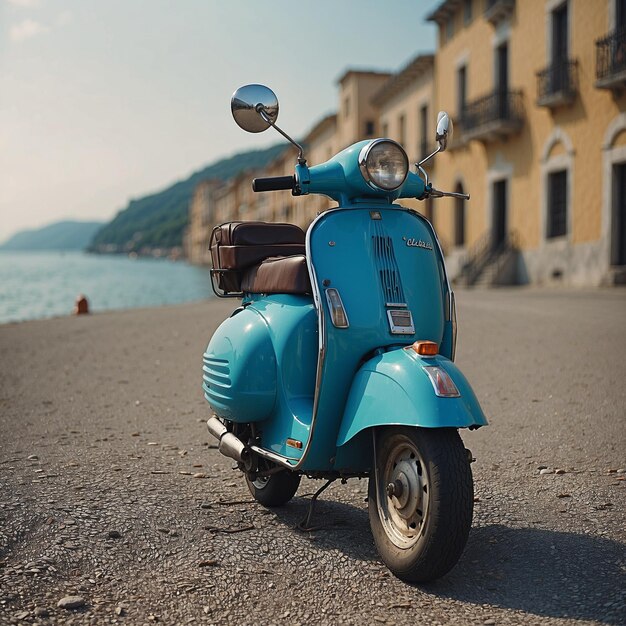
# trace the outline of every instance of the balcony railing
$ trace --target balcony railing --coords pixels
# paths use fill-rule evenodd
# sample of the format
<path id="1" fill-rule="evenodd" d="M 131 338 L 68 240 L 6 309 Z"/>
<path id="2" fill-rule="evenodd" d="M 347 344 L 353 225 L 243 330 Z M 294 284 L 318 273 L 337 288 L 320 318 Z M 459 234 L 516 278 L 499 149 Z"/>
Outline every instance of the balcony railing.
<path id="1" fill-rule="evenodd" d="M 626 84 L 626 29 L 622 28 L 613 32 L 602 38 L 596 41 L 596 86 L 600 88 L 612 89 L 621 87 Z"/>
<path id="2" fill-rule="evenodd" d="M 495 26 L 501 21 L 505 19 L 514 12 L 515 4 L 515 0 L 487 0 L 486 2 L 484 16 L 486 20 L 490 22 Z"/>
<path id="3" fill-rule="evenodd" d="M 485 141 L 491 141 L 505 137 L 519 131 L 523 124 L 523 110 L 522 91 L 496 91 L 467 104 L 459 116 L 460 133 L 464 142 L 474 139 Z"/>
<path id="4" fill-rule="evenodd" d="M 538 92 L 537 104 L 541 106 L 554 107 L 571 103 L 575 99 L 578 88 L 577 81 L 577 62 L 566 59 L 555 62 L 543 70 L 537 73 L 537 94 Z"/>

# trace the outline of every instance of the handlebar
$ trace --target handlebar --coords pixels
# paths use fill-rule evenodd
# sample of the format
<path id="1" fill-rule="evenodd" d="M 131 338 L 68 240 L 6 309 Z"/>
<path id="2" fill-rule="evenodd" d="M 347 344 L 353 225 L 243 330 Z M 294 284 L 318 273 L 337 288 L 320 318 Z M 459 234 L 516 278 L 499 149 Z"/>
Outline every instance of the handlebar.
<path id="1" fill-rule="evenodd" d="M 255 178 L 252 183 L 253 192 L 261 192 L 279 190 L 294 190 L 296 183 L 295 176 L 281 176 L 277 177 Z"/>
<path id="2" fill-rule="evenodd" d="M 455 192 L 446 192 L 438 190 L 434 188 L 431 188 L 429 193 L 430 197 L 436 198 L 441 197 L 451 197 L 466 200 L 470 200 L 470 194 L 467 194 Z"/>

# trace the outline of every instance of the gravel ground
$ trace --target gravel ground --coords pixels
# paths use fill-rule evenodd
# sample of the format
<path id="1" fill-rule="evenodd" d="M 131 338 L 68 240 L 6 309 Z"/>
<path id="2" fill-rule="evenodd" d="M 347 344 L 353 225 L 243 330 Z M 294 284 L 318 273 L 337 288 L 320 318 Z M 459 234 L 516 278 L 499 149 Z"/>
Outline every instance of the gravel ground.
<path id="1" fill-rule="evenodd" d="M 210 334 L 234 303 L 221 301 L 6 325 L 0 328 L 0 624 L 374 624 L 626 624 L 626 366 L 626 291 L 493 290 L 458 293 L 459 345 L 457 361 L 474 386 L 492 425 L 463 437 L 478 460 L 474 465 L 476 500 L 472 533 L 461 561 L 447 577 L 429 586 L 409 586 L 394 578 L 379 561 L 368 525 L 365 480 L 333 486 L 324 494 L 315 518 L 323 528 L 305 535 L 293 529 L 306 512 L 307 497 L 322 483 L 303 479 L 297 498 L 281 510 L 266 511 L 252 501 L 242 478 L 210 444 L 203 422 L 209 414 L 201 393 L 201 355 Z"/>

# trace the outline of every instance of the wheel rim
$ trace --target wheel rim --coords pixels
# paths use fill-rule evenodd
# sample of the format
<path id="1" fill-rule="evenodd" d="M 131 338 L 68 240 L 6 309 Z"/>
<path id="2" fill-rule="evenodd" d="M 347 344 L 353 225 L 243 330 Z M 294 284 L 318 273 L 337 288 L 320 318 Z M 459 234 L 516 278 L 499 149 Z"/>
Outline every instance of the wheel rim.
<path id="1" fill-rule="evenodd" d="M 269 482 L 270 476 L 261 476 L 263 477 L 258 477 L 251 483 L 253 484 L 255 488 L 260 490 L 265 488 Z"/>
<path id="2" fill-rule="evenodd" d="M 399 548 L 409 548 L 418 542 L 424 531 L 428 513 L 429 495 L 428 477 L 424 461 L 415 445 L 409 439 L 403 439 L 394 444 L 378 475 L 378 496 L 382 525 L 390 540 Z"/>

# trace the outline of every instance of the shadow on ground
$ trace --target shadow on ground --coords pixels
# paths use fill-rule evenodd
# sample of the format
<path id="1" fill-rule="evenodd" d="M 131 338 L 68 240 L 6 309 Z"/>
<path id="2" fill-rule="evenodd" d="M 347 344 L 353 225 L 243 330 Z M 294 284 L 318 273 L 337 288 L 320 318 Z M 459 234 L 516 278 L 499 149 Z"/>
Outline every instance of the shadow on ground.
<path id="1" fill-rule="evenodd" d="M 546 617 L 592 620 L 608 624 L 624 624 L 626 616 L 626 553 L 624 544 L 600 537 L 535 528 L 511 528 L 500 524 L 473 528 L 465 551 L 456 567 L 444 578 L 434 583 L 419 586 L 419 590 L 440 597 L 479 605 L 486 604 Z M 311 524 L 321 527 L 315 531 L 317 548 L 340 550 L 352 558 L 371 562 L 380 560 L 372 540 L 367 511 L 347 504 L 325 500 L 319 502 Z M 306 514 L 309 500 L 296 497 L 288 506 L 275 510 L 278 519 L 293 528 Z"/>

